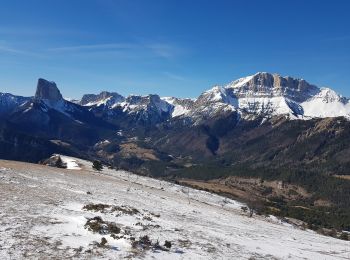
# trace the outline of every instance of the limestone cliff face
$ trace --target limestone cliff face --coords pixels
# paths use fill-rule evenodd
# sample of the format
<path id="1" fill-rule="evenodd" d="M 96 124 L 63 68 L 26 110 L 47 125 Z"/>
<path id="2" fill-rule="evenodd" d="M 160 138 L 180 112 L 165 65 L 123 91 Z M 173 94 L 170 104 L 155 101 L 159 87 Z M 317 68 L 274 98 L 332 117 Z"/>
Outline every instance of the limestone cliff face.
<path id="1" fill-rule="evenodd" d="M 240 79 L 231 83 L 227 87 L 232 89 L 236 96 L 241 97 L 261 97 L 284 96 L 289 98 L 297 102 L 302 102 L 308 99 L 312 96 L 319 92 L 319 88 L 315 86 L 310 84 L 306 81 L 302 79 L 297 79 L 290 77 L 283 77 L 277 74 L 273 74 L 262 72 L 263 73 L 258 73 L 252 76 Z"/>
<path id="2" fill-rule="evenodd" d="M 35 95 L 35 99 L 38 100 L 47 100 L 52 102 L 56 102 L 62 100 L 63 100 L 63 98 L 55 82 L 44 80 L 46 79 L 39 78 L 41 79 L 38 79 L 37 87 Z"/>

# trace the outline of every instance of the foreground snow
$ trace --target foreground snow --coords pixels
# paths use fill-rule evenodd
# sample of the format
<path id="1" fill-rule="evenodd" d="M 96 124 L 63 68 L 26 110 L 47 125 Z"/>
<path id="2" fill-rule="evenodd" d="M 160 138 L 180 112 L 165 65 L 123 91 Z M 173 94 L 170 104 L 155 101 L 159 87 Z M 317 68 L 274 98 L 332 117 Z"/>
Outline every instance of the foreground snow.
<path id="1" fill-rule="evenodd" d="M 125 258 L 148 259 L 350 259 L 350 243 L 319 235 L 311 231 L 303 231 L 281 223 L 275 217 L 265 218 L 257 216 L 250 218 L 240 209 L 243 205 L 235 201 L 205 192 L 186 188 L 166 182 L 138 176 L 126 172 L 105 169 L 101 174 L 91 170 L 91 163 L 79 159 L 64 157 L 65 161 L 70 162 L 74 170 L 65 170 L 30 164 L 5 161 L 0 161 L 0 259 L 40 259 L 57 258 L 61 259 L 69 257 L 75 259 L 114 259 Z M 115 223 L 120 229 L 118 236 L 113 238 L 108 232 L 95 233 L 86 227 L 87 221 L 99 217 L 106 223 Z M 145 247 L 134 242 L 147 235 L 153 246 Z M 85 206 L 101 204 L 106 208 L 92 210 Z M 171 248 L 167 249 L 163 246 L 165 241 L 171 241 Z M 107 238 L 107 243 L 101 247 L 101 237 Z M 157 240 L 162 247 L 154 247 Z"/>

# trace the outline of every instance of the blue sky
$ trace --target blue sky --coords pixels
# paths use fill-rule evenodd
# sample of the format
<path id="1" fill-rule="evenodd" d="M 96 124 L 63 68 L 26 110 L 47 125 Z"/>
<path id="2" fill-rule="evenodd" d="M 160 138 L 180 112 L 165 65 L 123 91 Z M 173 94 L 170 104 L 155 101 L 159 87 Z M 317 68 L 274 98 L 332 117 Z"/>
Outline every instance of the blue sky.
<path id="1" fill-rule="evenodd" d="M 303 78 L 312 83 L 322 86 L 329 86 L 346 96 L 350 96 L 350 1 L 278 0 L 247 0 L 243 1 L 227 0 L 131 0 L 116 1 L 110 0 L 62 0 L 58 1 L 36 0 L 2 0 L 0 10 L 0 92 L 10 92 L 15 94 L 34 95 L 37 78 L 42 77 L 56 82 L 64 96 L 77 98 L 86 93 L 97 93 L 103 90 L 117 91 L 123 95 L 157 93 L 163 96 L 196 97 L 203 91 L 216 84 L 225 84 L 235 79 L 262 71 Z"/>

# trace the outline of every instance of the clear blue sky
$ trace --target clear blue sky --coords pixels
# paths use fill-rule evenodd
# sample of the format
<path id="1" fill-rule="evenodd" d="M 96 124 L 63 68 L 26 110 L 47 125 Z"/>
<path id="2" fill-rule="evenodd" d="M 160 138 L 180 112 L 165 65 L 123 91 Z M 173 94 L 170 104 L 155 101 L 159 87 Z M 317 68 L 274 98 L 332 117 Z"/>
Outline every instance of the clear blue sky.
<path id="1" fill-rule="evenodd" d="M 350 1 L 330 0 L 286 0 L 282 1 L 272 0 L 226 0 L 122 0 L 55 0 L 2 0 L 0 10 L 0 92 L 9 92 L 25 95 L 33 95 L 38 76 L 55 81 L 65 97 L 79 97 L 84 93 L 97 93 L 102 90 L 116 91 L 124 95 L 158 93 L 163 96 L 195 97 L 215 84 L 224 84 L 240 77 L 264 71 L 303 78 L 320 86 L 329 86 L 346 96 L 350 96 Z"/>

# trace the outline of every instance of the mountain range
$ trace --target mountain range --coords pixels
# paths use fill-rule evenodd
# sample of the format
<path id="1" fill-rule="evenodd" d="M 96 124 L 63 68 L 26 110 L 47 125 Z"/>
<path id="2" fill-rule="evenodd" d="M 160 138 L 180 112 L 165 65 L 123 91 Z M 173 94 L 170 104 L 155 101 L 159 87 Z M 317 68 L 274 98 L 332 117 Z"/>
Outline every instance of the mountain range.
<path id="1" fill-rule="evenodd" d="M 194 187 L 208 190 L 254 204 L 258 201 L 266 214 L 294 217 L 311 224 L 310 228 L 317 230 L 326 227 L 341 230 L 350 230 L 350 184 L 348 180 L 350 173 L 350 101 L 328 88 L 320 88 L 303 80 L 266 73 L 257 74 L 236 80 L 224 86 L 216 86 L 204 92 L 197 99 L 170 97 L 164 97 L 154 94 L 144 96 L 132 95 L 125 97 L 117 93 L 104 91 L 99 94 L 86 94 L 79 100 L 65 100 L 54 82 L 39 78 L 34 97 L 15 96 L 7 93 L 0 94 L 0 159 L 45 163 L 52 154 L 57 153 L 89 160 L 99 160 L 113 168 L 129 170 L 136 173 L 170 180 Z M 286 183 L 288 188 L 279 188 L 275 181 Z"/>
<path id="2" fill-rule="evenodd" d="M 206 156 L 211 156 L 231 150 L 225 143 L 236 142 L 238 138 L 232 137 L 224 143 L 219 140 L 227 138 L 227 134 L 242 128 L 246 130 L 260 132 L 264 125 L 270 125 L 278 118 L 286 124 L 292 124 L 303 125 L 329 118 L 342 118 L 345 123 L 350 117 L 350 101 L 328 88 L 319 88 L 302 79 L 297 79 L 263 72 L 247 77 L 238 79 L 224 86 L 216 86 L 204 92 L 196 99 L 186 98 L 164 97 L 154 94 L 144 96 L 138 95 L 132 95 L 125 97 L 117 93 L 104 91 L 99 94 L 86 94 L 79 100 L 69 101 L 64 99 L 55 83 L 43 79 L 39 79 L 34 97 L 23 97 L 5 93 L 0 93 L 0 114 L 3 136 L 9 128 L 12 135 L 18 134 L 27 136 L 28 140 L 33 139 L 51 143 L 55 146 L 80 153 L 84 156 L 96 154 L 96 147 L 110 146 L 113 142 L 116 147 L 106 149 L 120 151 L 120 145 L 133 140 L 146 140 L 148 146 L 174 156 L 174 148 L 183 144 L 184 149 L 188 146 L 183 152 L 191 157 L 197 157 L 192 153 L 198 149 Z M 20 159 L 26 160 L 20 152 L 13 151 L 8 154 L 5 150 L 3 156 L 16 159 L 18 153 Z M 8 144 L 15 143 L 13 150 L 23 138 L 10 140 L 2 137 L 2 141 Z M 34 156 L 35 160 L 42 159 L 41 156 Z M 168 147 L 165 143 L 173 143 L 172 147 Z M 200 129 L 196 136 L 191 133 Z M 201 143 L 192 146 L 202 139 Z"/>
<path id="3" fill-rule="evenodd" d="M 132 114 L 142 111 L 155 112 L 159 115 L 163 114 L 167 119 L 178 118 L 189 119 L 188 121 L 194 123 L 198 123 L 205 118 L 214 116 L 225 111 L 236 112 L 244 119 L 254 118 L 262 116 L 269 118 L 278 115 L 285 115 L 292 119 L 306 119 L 332 117 L 342 116 L 346 117 L 350 117 L 350 106 L 349 99 L 343 97 L 331 89 L 327 88 L 319 88 L 310 84 L 302 79 L 296 79 L 289 77 L 282 77 L 276 74 L 262 73 L 257 74 L 236 80 L 224 86 L 216 86 L 209 90 L 202 93 L 197 99 L 184 99 L 172 97 L 160 97 L 156 95 L 124 97 L 117 93 L 111 93 L 104 91 L 97 95 L 89 94 L 84 96 L 78 103 L 81 105 L 91 107 L 94 109 L 98 107 L 111 111 L 118 110 Z"/>

